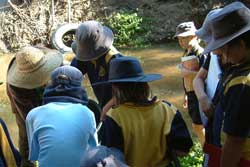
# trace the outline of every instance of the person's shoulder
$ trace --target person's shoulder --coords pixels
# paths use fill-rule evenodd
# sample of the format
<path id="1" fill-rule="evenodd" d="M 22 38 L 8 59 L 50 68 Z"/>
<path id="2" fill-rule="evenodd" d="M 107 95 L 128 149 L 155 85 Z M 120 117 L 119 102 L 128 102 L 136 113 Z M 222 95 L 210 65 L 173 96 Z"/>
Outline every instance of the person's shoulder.
<path id="1" fill-rule="evenodd" d="M 246 91 L 246 93 L 250 91 L 250 72 L 248 75 L 244 75 L 235 77 L 230 81 L 226 84 L 224 91 L 224 94 L 227 94 L 228 90 L 232 88 L 236 88 L 235 89 L 237 88 L 239 90 L 243 90 L 243 88 L 245 93 Z"/>
<path id="2" fill-rule="evenodd" d="M 169 110 L 173 112 L 175 114 L 178 110 L 173 104 L 165 100 L 162 100 L 162 104 Z"/>
<path id="3" fill-rule="evenodd" d="M 35 117 L 36 117 L 40 114 L 46 114 L 44 113 L 48 110 L 44 109 L 44 108 L 43 104 L 42 106 L 39 106 L 34 108 L 29 111 L 26 117 L 26 122 L 30 121 L 31 120 Z"/>
<path id="4" fill-rule="evenodd" d="M 114 115 L 118 115 L 120 111 L 121 113 L 123 110 L 122 111 L 121 106 L 115 106 L 117 107 L 112 107 L 107 113 L 107 115 L 111 116 Z"/>

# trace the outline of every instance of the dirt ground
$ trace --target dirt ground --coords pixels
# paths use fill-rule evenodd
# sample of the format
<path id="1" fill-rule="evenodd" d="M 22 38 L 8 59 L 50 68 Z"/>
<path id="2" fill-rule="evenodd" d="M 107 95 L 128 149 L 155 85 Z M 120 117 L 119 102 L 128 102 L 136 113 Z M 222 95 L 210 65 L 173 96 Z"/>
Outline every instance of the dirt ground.
<path id="1" fill-rule="evenodd" d="M 180 58 L 182 54 L 182 51 L 175 42 L 168 44 L 164 44 L 137 50 L 131 49 L 126 50 L 122 51 L 125 55 L 135 56 L 140 59 L 145 72 L 148 73 L 159 73 L 163 75 L 163 77 L 161 80 L 150 83 L 152 89 L 152 93 L 160 98 L 168 101 L 174 104 L 182 113 L 184 118 L 187 123 L 189 128 L 191 127 L 191 123 L 186 110 L 182 108 L 183 99 L 183 95 L 182 80 L 177 68 L 178 63 L 180 63 Z M 17 144 L 17 136 L 18 130 L 16 126 L 14 116 L 11 112 L 5 89 L 5 84 L 0 86 L 0 117 L 5 120 L 7 124 L 15 144 Z M 7 66 L 12 56 L 8 55 L 0 56 L 0 79 L 5 82 Z M 87 90 L 90 97 L 94 98 L 91 88 L 88 82 L 86 80 L 84 84 Z"/>

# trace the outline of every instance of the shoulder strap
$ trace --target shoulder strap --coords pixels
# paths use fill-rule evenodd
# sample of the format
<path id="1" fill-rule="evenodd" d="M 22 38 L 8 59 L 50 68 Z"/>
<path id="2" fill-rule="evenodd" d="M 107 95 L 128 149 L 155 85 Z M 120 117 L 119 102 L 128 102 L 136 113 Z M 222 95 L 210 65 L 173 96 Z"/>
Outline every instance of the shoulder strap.
<path id="1" fill-rule="evenodd" d="M 176 107 L 167 101 L 166 100 L 162 100 L 163 104 L 165 104 L 166 105 L 174 111 L 177 112 L 178 110 Z"/>
<path id="2" fill-rule="evenodd" d="M 116 57 L 114 56 L 120 53 L 114 46 L 111 46 L 110 49 L 105 56 L 105 61 L 107 65 L 113 57 Z"/>
<path id="3" fill-rule="evenodd" d="M 233 86 L 241 84 L 244 85 L 250 86 L 250 74 L 246 75 L 248 76 L 239 76 L 232 79 L 226 86 L 224 90 L 224 94 L 226 94 L 230 87 L 234 87 Z"/>

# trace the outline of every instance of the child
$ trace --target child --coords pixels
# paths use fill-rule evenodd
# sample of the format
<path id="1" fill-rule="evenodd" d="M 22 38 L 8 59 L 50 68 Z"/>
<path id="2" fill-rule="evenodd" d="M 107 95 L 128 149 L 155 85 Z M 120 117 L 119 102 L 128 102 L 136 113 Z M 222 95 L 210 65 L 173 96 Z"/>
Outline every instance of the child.
<path id="1" fill-rule="evenodd" d="M 250 11 L 246 6 L 239 2 L 234 2 L 224 7 L 212 21 L 210 25 L 211 35 L 211 39 L 207 44 L 203 53 L 208 53 L 212 51 L 220 52 L 219 56 L 220 56 L 223 62 L 227 62 L 228 66 L 225 70 L 222 80 L 222 85 L 219 89 L 220 95 L 220 102 L 223 113 L 223 131 L 226 135 L 225 138 L 221 138 L 222 149 L 218 151 L 222 154 L 217 156 L 217 166 L 225 167 L 250 166 L 250 116 L 249 109 L 250 87 L 250 19 Z"/>
<path id="2" fill-rule="evenodd" d="M 195 132 L 198 137 L 201 144 L 202 145 L 204 144 L 204 140 L 205 140 L 202 123 L 200 115 L 198 101 L 193 88 L 193 80 L 199 69 L 200 64 L 201 65 L 204 58 L 201 55 L 202 51 L 203 53 L 203 49 L 199 44 L 197 38 L 195 34 L 196 29 L 193 22 L 184 22 L 177 26 L 176 31 L 176 33 L 174 37 L 177 37 L 180 45 L 183 49 L 185 49 L 183 56 L 185 58 L 197 56 L 197 60 L 199 60 L 199 63 L 197 67 L 191 67 L 190 69 L 186 68 L 182 65 L 178 66 L 180 67 L 181 74 L 183 78 L 185 94 L 185 98 L 187 98 L 187 104 L 188 112 L 192 120 L 193 124 L 192 124 L 194 132 Z"/>
<path id="3" fill-rule="evenodd" d="M 107 27 L 102 25 L 96 21 L 92 20 L 90 21 L 86 21 L 81 24 L 78 28 L 76 32 L 76 41 L 72 45 L 72 49 L 76 56 L 72 61 L 70 65 L 79 69 L 83 74 L 87 74 L 91 84 L 97 82 L 106 81 L 108 78 L 109 64 L 111 59 L 115 58 L 120 56 L 118 51 L 113 46 L 114 37 L 113 33 L 111 29 Z M 108 85 L 97 86 L 93 87 L 93 90 L 101 108 L 102 108 L 111 100 L 112 94 L 111 87 Z"/>
<path id="4" fill-rule="evenodd" d="M 45 86 L 49 80 L 51 72 L 56 68 L 60 66 L 63 62 L 63 57 L 59 52 L 47 49 L 38 48 L 30 46 L 26 46 L 19 51 L 12 60 L 9 65 L 7 73 L 7 93 L 10 100 L 12 111 L 15 115 L 18 128 L 19 132 L 19 150 L 21 158 L 21 167 L 35 167 L 35 164 L 34 164 L 28 160 L 28 156 L 29 152 L 26 129 L 25 124 L 26 117 L 29 111 L 34 108 L 41 105 L 42 101 L 42 96 L 44 88 L 44 84 Z"/>
<path id="5" fill-rule="evenodd" d="M 178 110 L 172 105 L 170 103 L 159 100 L 156 96 L 150 99 L 150 89 L 148 82 L 160 79 L 162 75 L 156 74 L 144 74 L 138 59 L 131 57 L 118 57 L 120 58 L 112 59 L 110 64 L 109 79 L 107 82 L 96 83 L 95 85 L 106 84 L 112 84 L 113 97 L 117 105 L 107 112 L 107 115 L 103 125 L 104 137 L 103 135 L 102 144 L 110 147 L 114 147 L 121 150 L 124 153 L 126 162 L 130 166 L 140 167 L 143 166 L 165 166 L 170 164 L 171 159 L 170 154 L 177 152 L 179 155 L 188 153 L 192 143 L 188 130 Z"/>
<path id="6" fill-rule="evenodd" d="M 13 144 L 11 139 L 6 125 L 4 121 L 0 118 L 0 154 L 0 166 L 3 167 L 8 166 L 12 167 L 16 166 L 19 167 L 21 164 L 21 159 L 20 155 L 18 151 Z"/>
<path id="7" fill-rule="evenodd" d="M 80 160 L 83 154 L 87 149 L 97 145 L 96 127 L 94 115 L 87 106 L 88 100 L 86 92 L 82 86 L 82 81 L 83 77 L 81 72 L 74 67 L 68 66 L 63 66 L 55 69 L 51 75 L 51 82 L 45 89 L 43 100 L 43 105 L 32 109 L 27 116 L 26 120 L 26 124 L 29 147 L 29 159 L 33 161 L 38 160 L 40 167 L 46 167 L 51 166 L 55 167 L 64 166 L 70 167 L 80 166 Z"/>

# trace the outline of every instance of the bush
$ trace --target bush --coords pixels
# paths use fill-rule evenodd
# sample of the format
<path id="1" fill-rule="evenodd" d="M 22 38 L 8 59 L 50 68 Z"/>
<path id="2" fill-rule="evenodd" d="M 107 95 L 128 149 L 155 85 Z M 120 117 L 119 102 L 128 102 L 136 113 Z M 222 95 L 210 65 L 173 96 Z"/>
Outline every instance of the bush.
<path id="1" fill-rule="evenodd" d="M 150 43 L 149 42 L 148 37 L 151 32 L 151 23 L 150 19 L 144 18 L 138 15 L 139 14 L 135 11 L 120 11 L 112 14 L 106 18 L 105 17 L 104 24 L 106 25 L 112 29 L 115 35 L 114 45 L 118 47 L 123 48 L 131 46 L 136 47 L 141 47 L 146 45 Z"/>
<path id="2" fill-rule="evenodd" d="M 190 152 L 187 156 L 180 158 L 179 157 L 180 165 L 182 167 L 202 167 L 203 159 L 204 154 L 203 153 L 200 145 L 197 141 L 192 148 Z"/>

